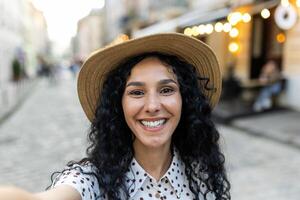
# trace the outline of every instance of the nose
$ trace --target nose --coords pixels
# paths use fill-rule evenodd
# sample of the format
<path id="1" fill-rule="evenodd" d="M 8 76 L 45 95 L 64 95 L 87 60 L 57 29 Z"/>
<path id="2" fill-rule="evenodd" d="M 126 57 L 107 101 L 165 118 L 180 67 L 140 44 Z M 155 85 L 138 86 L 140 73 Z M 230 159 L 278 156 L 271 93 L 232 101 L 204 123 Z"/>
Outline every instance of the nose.
<path id="1" fill-rule="evenodd" d="M 160 98 L 156 95 L 158 94 L 149 94 L 146 96 L 145 103 L 145 108 L 146 112 L 151 114 L 152 113 L 156 113 L 160 111 L 161 107 L 161 103 Z"/>

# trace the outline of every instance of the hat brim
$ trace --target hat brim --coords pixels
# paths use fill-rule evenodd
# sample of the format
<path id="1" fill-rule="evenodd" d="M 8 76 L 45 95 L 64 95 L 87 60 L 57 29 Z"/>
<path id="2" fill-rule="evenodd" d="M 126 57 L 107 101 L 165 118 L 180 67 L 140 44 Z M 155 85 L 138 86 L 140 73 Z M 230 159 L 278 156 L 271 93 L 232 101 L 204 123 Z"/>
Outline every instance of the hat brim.
<path id="1" fill-rule="evenodd" d="M 133 56 L 149 52 L 159 52 L 167 54 L 174 55 L 195 66 L 199 76 L 209 80 L 207 84 L 201 84 L 201 90 L 206 97 L 212 109 L 218 103 L 221 92 L 221 75 L 219 65 L 215 54 L 209 46 L 197 39 L 178 33 L 161 33 L 131 40 L 96 51 L 85 61 L 79 73 L 77 85 L 78 93 L 80 102 L 85 113 L 91 122 L 94 118 L 96 108 L 98 104 L 98 100 L 101 89 L 107 73 L 116 67 L 125 60 Z M 208 90 L 202 87 L 203 85 L 214 89 Z"/>

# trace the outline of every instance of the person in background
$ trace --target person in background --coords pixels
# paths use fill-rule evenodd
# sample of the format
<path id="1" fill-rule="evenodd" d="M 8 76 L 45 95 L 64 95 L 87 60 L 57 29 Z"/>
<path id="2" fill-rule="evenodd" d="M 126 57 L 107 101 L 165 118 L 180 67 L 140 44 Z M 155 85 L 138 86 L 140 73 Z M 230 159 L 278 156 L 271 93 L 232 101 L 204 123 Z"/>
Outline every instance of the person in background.
<path id="1" fill-rule="evenodd" d="M 261 90 L 257 98 L 254 103 L 253 108 L 256 111 L 260 111 L 264 110 L 269 109 L 273 106 L 272 103 L 272 96 L 277 95 L 281 92 L 282 86 L 281 82 L 282 76 L 275 61 L 273 60 L 269 60 L 263 67 L 260 74 L 259 79 L 260 84 L 264 86 Z"/>
<path id="2" fill-rule="evenodd" d="M 116 200 L 120 199 L 141 200 L 159 199 L 210 200 L 230 200 L 230 184 L 227 177 L 224 165 L 225 159 L 219 147 L 219 133 L 211 119 L 211 111 L 218 101 L 221 93 L 221 77 L 218 62 L 214 53 L 207 45 L 196 39 L 182 34 L 172 33 L 163 33 L 144 37 L 127 41 L 110 46 L 93 53 L 84 63 L 79 73 L 78 80 L 78 94 L 82 107 L 91 123 L 91 128 L 89 132 L 90 145 L 87 150 L 87 157 L 78 162 L 71 162 L 54 180 L 51 186 L 47 191 L 36 194 L 32 194 L 21 189 L 8 187 L 0 189 L 0 200 Z"/>

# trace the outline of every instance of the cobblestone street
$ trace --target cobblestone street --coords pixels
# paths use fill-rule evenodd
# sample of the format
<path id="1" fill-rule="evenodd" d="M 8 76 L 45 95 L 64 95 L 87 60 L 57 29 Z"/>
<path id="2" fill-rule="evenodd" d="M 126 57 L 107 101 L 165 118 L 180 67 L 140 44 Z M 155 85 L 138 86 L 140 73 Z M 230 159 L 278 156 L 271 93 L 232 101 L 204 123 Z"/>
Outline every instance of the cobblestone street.
<path id="1" fill-rule="evenodd" d="M 68 161 L 73 160 L 78 160 L 84 156 L 87 145 L 86 133 L 87 133 L 89 126 L 78 100 L 77 96 L 75 80 L 66 80 L 54 84 L 50 84 L 46 81 L 39 82 L 35 89 L 22 106 L 10 118 L 0 125 L 0 185 L 12 184 L 23 188 L 33 192 L 44 190 L 51 182 L 50 177 L 53 172 L 61 170 Z M 229 177 L 232 184 L 232 199 L 237 200 L 298 200 L 300 195 L 300 186 L 299 182 L 300 174 L 300 150 L 291 146 L 249 134 L 246 134 L 240 130 L 225 126 L 219 125 L 219 130 L 222 136 L 221 141 L 222 146 L 226 155 Z"/>

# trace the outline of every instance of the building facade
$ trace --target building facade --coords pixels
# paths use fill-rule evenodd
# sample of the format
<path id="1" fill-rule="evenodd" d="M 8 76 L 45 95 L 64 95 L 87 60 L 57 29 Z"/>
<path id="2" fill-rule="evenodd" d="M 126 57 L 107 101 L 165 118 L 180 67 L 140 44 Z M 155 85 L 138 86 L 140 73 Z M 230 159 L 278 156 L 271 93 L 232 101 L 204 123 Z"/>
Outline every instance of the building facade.
<path id="1" fill-rule="evenodd" d="M 26 3 L 25 2 L 24 7 L 25 13 L 23 17 L 23 25 L 24 29 L 23 40 L 23 44 L 26 57 L 26 62 L 25 64 L 26 68 L 26 72 L 29 77 L 35 76 L 39 66 L 38 57 L 48 58 L 51 57 L 50 47 L 50 43 L 47 30 L 47 25 L 46 20 L 42 12 L 36 9 L 30 1 Z"/>
<path id="2" fill-rule="evenodd" d="M 15 56 L 19 56 L 19 59 L 23 60 L 23 48 L 22 50 L 23 42 L 23 33 L 22 14 L 24 13 L 22 1 L 20 0 L 12 0 L 10 1 L 0 1 L 0 14 L 1 12 L 0 21 L 0 44 L 1 42 L 0 51 L 0 88 L 2 88 L 10 81 L 12 77 L 12 73 L 11 68 L 12 62 Z"/>
<path id="3" fill-rule="evenodd" d="M 40 55 L 45 55 L 49 54 L 49 45 L 46 22 L 42 13 L 34 8 L 29 0 L 9 0 L 4 1 L 0 1 L 0 48 L 0 119 L 2 114 L 9 111 L 16 103 L 21 95 L 22 90 L 24 82 L 20 80 L 34 76 L 37 69 L 37 57 Z"/>
<path id="4" fill-rule="evenodd" d="M 87 16 L 83 18 L 78 22 L 77 27 L 77 33 L 73 41 L 73 54 L 76 59 L 85 60 L 90 53 L 104 46 L 104 32 L 103 11 L 102 9 L 100 10 L 94 10 Z"/>
<path id="5" fill-rule="evenodd" d="M 165 21 L 160 21 L 150 26 L 134 31 L 132 36 L 137 37 L 159 32 L 179 32 L 184 33 L 187 28 L 189 28 L 189 35 L 204 41 L 212 47 L 216 53 L 219 60 L 223 77 L 228 71 L 229 67 L 234 66 L 235 75 L 244 83 L 257 79 L 264 63 L 270 59 L 275 60 L 286 80 L 286 84 L 284 92 L 281 96 L 280 103 L 289 107 L 300 110 L 300 97 L 297 92 L 300 87 L 300 54 L 300 23 L 298 19 L 289 29 L 283 29 L 274 18 L 278 8 L 283 6 L 280 0 L 271 0 L 267 1 L 253 0 L 244 0 L 236 1 L 232 0 L 202 1 L 188 0 L 189 11 L 178 17 Z M 228 19 L 229 13 L 238 12 L 243 15 L 247 13 L 249 18 L 230 26 L 230 30 L 226 31 L 216 31 L 216 25 L 219 21 L 223 25 L 229 21 Z M 300 12 L 299 4 L 297 7 L 296 1 L 289 1 L 290 5 L 297 13 L 297 18 L 299 18 Z M 202 27 L 208 27 L 212 30 L 202 32 L 198 30 Z M 262 17 L 262 10 L 267 9 L 267 15 L 269 11 L 269 16 Z M 231 29 L 237 29 L 237 36 L 231 36 Z M 193 34 L 193 30 L 199 31 Z M 287 20 L 282 15 L 283 20 Z M 291 13 L 287 18 L 292 15 Z"/>

